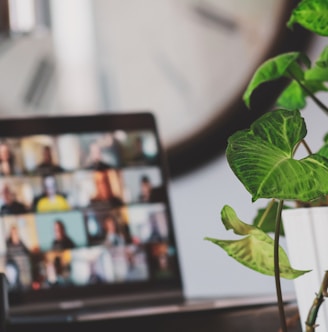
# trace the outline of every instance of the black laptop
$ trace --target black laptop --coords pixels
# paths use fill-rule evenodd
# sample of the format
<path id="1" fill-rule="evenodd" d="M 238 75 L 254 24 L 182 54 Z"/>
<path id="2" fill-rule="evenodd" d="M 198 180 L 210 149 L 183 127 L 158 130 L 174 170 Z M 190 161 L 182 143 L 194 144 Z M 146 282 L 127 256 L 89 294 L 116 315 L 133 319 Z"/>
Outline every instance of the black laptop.
<path id="1" fill-rule="evenodd" d="M 167 171 L 154 118 L 152 113 L 135 113 L 70 116 L 19 117 L 0 120 L 0 209 L 1 213 L 0 242 L 0 268 L 7 275 L 11 320 L 44 319 L 48 317 L 73 320 L 84 313 L 98 313 L 104 310 L 113 312 L 179 302 L 184 300 L 179 261 L 167 190 Z"/>

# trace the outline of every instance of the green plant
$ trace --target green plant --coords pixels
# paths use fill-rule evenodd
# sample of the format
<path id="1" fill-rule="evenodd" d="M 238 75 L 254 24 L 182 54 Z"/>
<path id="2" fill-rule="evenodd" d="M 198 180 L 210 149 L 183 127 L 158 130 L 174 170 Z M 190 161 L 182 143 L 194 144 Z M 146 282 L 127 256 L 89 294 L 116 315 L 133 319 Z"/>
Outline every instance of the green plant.
<path id="1" fill-rule="evenodd" d="M 314 154 L 305 141 L 307 131 L 305 122 L 300 113 L 305 108 L 307 97 L 312 98 L 319 108 L 328 114 L 328 109 L 316 95 L 320 92 L 327 92 L 326 82 L 328 82 L 328 47 L 325 47 L 313 67 L 308 56 L 300 52 L 285 53 L 268 60 L 257 69 L 245 92 L 243 98 L 247 106 L 251 108 L 251 98 L 255 90 L 263 83 L 287 77 L 291 81 L 276 100 L 276 109 L 266 113 L 254 122 L 249 129 L 238 131 L 229 138 L 226 154 L 230 167 L 252 196 L 253 202 L 260 198 L 270 199 L 267 208 L 257 216 L 255 224 L 247 224 L 240 220 L 231 206 L 224 206 L 221 212 L 222 222 L 227 230 L 231 230 L 243 238 L 236 240 L 221 240 L 207 237 L 206 239 L 218 245 L 240 263 L 258 272 L 275 277 L 282 332 L 287 329 L 280 284 L 280 278 L 294 279 L 310 271 L 300 271 L 292 268 L 287 255 L 279 243 L 279 238 L 282 234 L 281 217 L 282 209 L 290 206 L 284 202 L 294 202 L 298 205 L 310 206 L 326 203 L 328 192 L 328 135 L 325 139 L 323 146 Z M 287 26 L 292 29 L 293 25 L 297 24 L 317 35 L 328 36 L 328 0 L 302 0 L 293 10 Z M 317 314 L 327 289 L 327 272 L 322 286 L 312 304 L 306 324 L 308 331 L 314 331 Z M 295 154 L 299 151 L 300 146 L 305 146 L 306 156 L 297 159 Z M 268 235 L 269 232 L 274 232 L 274 238 Z"/>

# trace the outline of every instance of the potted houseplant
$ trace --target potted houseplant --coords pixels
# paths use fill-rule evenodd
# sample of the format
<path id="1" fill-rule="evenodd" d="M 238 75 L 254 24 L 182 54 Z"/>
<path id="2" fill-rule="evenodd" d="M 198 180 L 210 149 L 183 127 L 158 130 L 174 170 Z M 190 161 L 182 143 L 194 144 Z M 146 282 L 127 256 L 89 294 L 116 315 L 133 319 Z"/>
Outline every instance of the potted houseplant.
<path id="1" fill-rule="evenodd" d="M 223 240 L 207 237 L 206 239 L 218 245 L 237 261 L 254 270 L 275 277 L 278 304 L 282 331 L 287 331 L 287 327 L 279 278 L 299 279 L 311 273 L 312 268 L 294 268 L 287 254 L 279 244 L 279 239 L 283 232 L 282 220 L 291 208 L 302 206 L 307 207 L 326 205 L 328 192 L 328 140 L 314 153 L 306 143 L 305 138 L 307 131 L 305 121 L 301 113 L 306 104 L 306 99 L 311 97 L 319 108 L 328 113 L 328 108 L 319 100 L 318 93 L 328 91 L 325 85 L 328 80 L 328 47 L 325 47 L 317 60 L 312 64 L 305 54 L 298 52 L 285 53 L 268 60 L 257 69 L 245 92 L 243 98 L 247 106 L 251 107 L 251 99 L 254 91 L 263 83 L 287 77 L 290 81 L 276 101 L 276 108 L 267 112 L 253 123 L 249 129 L 237 131 L 228 140 L 226 156 L 232 170 L 251 195 L 253 202 L 260 198 L 269 199 L 269 205 L 261 211 L 253 223 L 246 223 L 240 220 L 232 207 L 224 206 L 221 211 L 221 219 L 226 229 L 231 230 L 241 238 L 230 240 Z M 291 29 L 295 23 L 315 34 L 328 37 L 328 0 L 301 0 L 293 10 L 287 24 Z M 315 331 L 318 313 L 324 298 L 327 294 L 328 274 L 323 271 L 319 289 L 312 289 L 313 299 L 308 304 L 308 312 L 304 326 L 304 331 Z M 298 228 L 291 233 L 298 234 Z M 306 239 L 306 243 L 314 240 Z M 269 236 L 272 231 L 274 236 Z"/>

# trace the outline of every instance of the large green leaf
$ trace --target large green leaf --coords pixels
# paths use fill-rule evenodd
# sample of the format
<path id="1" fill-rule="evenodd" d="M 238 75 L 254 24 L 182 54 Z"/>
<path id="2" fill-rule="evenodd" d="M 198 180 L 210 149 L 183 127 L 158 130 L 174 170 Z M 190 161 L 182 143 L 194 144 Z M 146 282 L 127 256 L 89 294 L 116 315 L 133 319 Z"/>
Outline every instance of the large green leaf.
<path id="1" fill-rule="evenodd" d="M 287 24 L 287 26 L 291 28 L 296 22 L 308 30 L 323 36 L 328 36 L 328 0 L 302 0 L 298 5 L 293 11 L 291 16 Z"/>
<path id="2" fill-rule="evenodd" d="M 222 210 L 221 213 L 222 222 L 227 230 L 232 229 L 236 235 L 245 236 L 239 240 L 221 240 L 207 237 L 205 239 L 221 247 L 232 257 L 242 264 L 260 273 L 272 276 L 274 275 L 274 243 L 273 239 L 257 227 L 249 225 L 241 221 L 237 216 L 235 212 L 231 207 L 226 205 Z M 302 271 L 293 269 L 283 248 L 279 246 L 279 266 L 280 276 L 287 279 L 294 279 L 310 271 Z"/>
<path id="3" fill-rule="evenodd" d="M 300 79 L 302 79 L 302 72 L 297 62 L 299 60 L 304 61 L 308 67 L 309 65 L 309 61 L 307 57 L 303 54 L 298 52 L 291 52 L 285 54 L 279 55 L 273 58 L 266 61 L 257 69 L 252 78 L 244 93 L 243 98 L 244 101 L 247 106 L 250 107 L 250 100 L 253 93 L 256 88 L 263 83 L 278 79 L 282 77 L 290 77 L 291 72 Z"/>
<path id="4" fill-rule="evenodd" d="M 229 138 L 226 152 L 227 158 L 231 168 L 247 190 L 251 193 L 253 202 L 259 198 L 272 198 L 288 200 L 310 201 L 328 193 L 328 160 L 324 157 L 318 154 L 313 154 L 300 160 L 293 159 L 293 155 L 295 148 L 306 135 L 306 129 L 304 120 L 300 115 L 300 111 L 291 111 L 279 109 L 265 114 L 253 123 L 250 129 L 238 131 Z"/>

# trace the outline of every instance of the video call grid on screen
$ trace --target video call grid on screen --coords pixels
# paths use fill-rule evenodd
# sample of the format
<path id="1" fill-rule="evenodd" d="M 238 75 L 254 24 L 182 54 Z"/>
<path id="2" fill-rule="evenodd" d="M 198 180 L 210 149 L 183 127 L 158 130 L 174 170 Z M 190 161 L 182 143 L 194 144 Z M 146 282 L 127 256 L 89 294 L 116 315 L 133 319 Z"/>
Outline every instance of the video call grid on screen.
<path id="1" fill-rule="evenodd" d="M 1 216 L 0 239 L 0 267 L 7 275 L 10 292 L 30 295 L 55 290 L 57 296 L 67 290 L 87 290 L 120 285 L 138 286 L 143 283 L 152 284 L 179 282 L 176 248 L 173 238 L 162 169 L 160 149 L 154 129 L 114 128 L 116 124 L 108 123 L 109 129 L 105 131 L 106 123 L 102 123 L 103 129 L 89 130 L 86 118 L 79 128 L 77 122 L 74 128 L 69 125 L 75 118 L 67 118 L 66 129 L 46 128 L 52 121 L 40 119 L 40 126 L 45 121 L 45 126 L 35 134 L 29 134 L 29 122 L 35 126 L 35 120 L 24 121 L 26 125 L 20 132 L 24 135 L 17 136 L 0 134 L 0 202 Z M 10 131 L 10 126 L 22 126 L 19 120 L 13 120 L 3 132 Z M 51 134 L 45 133 L 52 130 Z"/>

